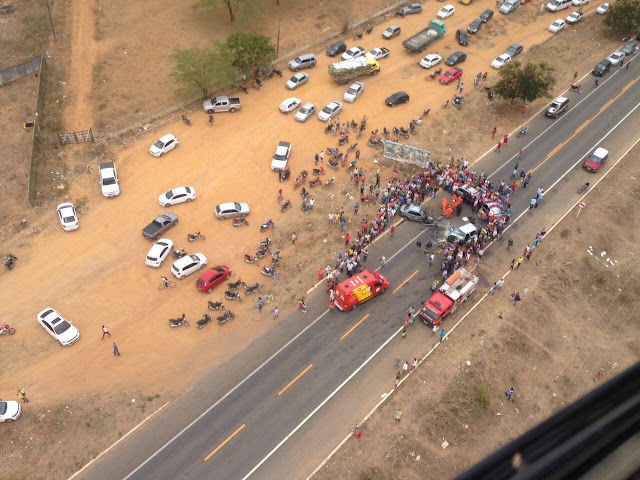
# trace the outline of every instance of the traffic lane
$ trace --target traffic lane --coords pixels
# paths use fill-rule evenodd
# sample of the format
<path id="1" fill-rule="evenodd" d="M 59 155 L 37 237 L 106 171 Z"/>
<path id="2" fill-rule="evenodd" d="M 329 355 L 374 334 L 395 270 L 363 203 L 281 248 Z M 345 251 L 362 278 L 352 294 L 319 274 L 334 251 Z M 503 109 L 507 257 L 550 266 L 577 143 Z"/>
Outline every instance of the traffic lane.
<path id="1" fill-rule="evenodd" d="M 362 348 L 362 338 L 369 335 L 378 343 L 384 339 L 401 323 L 404 307 L 397 308 L 389 319 L 378 319 L 373 323 L 363 323 L 348 336 L 342 347 L 335 342 L 335 335 L 358 321 L 379 298 L 369 301 L 357 310 L 343 313 L 335 311 L 334 322 L 326 322 L 328 329 L 310 330 L 304 333 L 297 342 L 283 352 L 278 366 L 274 363 L 267 364 L 261 372 L 259 385 L 249 382 L 236 391 L 189 430 L 187 444 L 181 441 L 182 451 L 172 451 L 169 455 L 156 457 L 158 461 L 149 464 L 139 471 L 140 479 L 161 471 L 166 474 L 168 462 L 172 474 L 188 471 L 195 457 L 207 455 L 198 446 L 206 440 L 213 444 L 219 444 L 242 424 L 251 425 L 274 419 L 279 423 L 292 412 L 290 406 L 282 402 L 275 402 L 275 390 L 295 375 L 303 363 L 337 366 L 347 375 L 350 365 L 367 357 L 368 350 Z M 330 380 L 339 385 L 343 377 L 336 378 L 329 370 L 313 368 L 300 382 L 310 382 L 313 387 L 305 389 L 304 393 L 311 395 L 303 404 L 313 405 L 314 398 L 328 394 L 323 386 Z M 261 452 L 260 443 L 239 451 L 233 450 L 232 454 L 239 461 L 230 469 L 229 474 L 247 463 L 246 451 Z M 392 277 L 396 268 L 405 269 L 405 265 L 392 262 L 385 267 Z M 258 428 L 258 432 L 277 432 L 277 425 L 269 423 L 263 428 Z M 330 344 L 333 340 L 336 350 L 317 349 L 316 345 Z M 218 456 L 226 466 L 235 464 L 227 457 Z M 344 365 L 338 360 L 342 354 L 347 356 Z M 249 433 L 248 429 L 241 433 L 243 441 Z M 273 414 L 284 407 L 284 411 L 278 415 Z M 337 386 L 329 382 L 330 391 Z M 264 439 L 264 434 L 260 433 L 256 438 Z M 391 328 L 379 329 L 389 323 Z M 221 417 L 217 412 L 228 412 Z M 320 389 L 320 393 L 316 393 L 316 384 Z M 271 401 L 265 403 L 264 399 L 270 397 Z M 212 435 L 212 431 L 221 432 L 217 435 Z"/>

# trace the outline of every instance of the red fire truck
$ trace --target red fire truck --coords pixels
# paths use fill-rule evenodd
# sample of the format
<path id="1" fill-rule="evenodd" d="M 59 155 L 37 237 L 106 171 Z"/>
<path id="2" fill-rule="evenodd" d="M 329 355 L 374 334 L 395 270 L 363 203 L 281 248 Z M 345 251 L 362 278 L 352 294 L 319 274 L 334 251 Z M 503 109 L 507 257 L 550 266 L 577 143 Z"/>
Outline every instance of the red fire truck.
<path id="1" fill-rule="evenodd" d="M 389 286 L 389 282 L 387 278 L 378 272 L 371 270 L 366 270 L 343 281 L 336 286 L 334 292 L 334 303 L 339 309 L 344 311 L 356 308 L 360 304 L 384 292 Z"/>
<path id="2" fill-rule="evenodd" d="M 427 325 L 434 326 L 440 325 L 445 316 L 453 312 L 471 296 L 475 293 L 479 278 L 470 271 L 461 267 L 451 275 L 439 289 L 423 305 L 419 313 L 420 317 Z"/>

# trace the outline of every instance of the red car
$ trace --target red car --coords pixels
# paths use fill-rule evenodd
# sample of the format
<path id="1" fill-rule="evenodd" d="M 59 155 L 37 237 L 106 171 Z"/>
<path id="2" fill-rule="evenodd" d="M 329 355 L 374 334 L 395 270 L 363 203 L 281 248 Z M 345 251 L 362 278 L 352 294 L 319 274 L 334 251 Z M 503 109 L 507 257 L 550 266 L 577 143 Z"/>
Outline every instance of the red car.
<path id="1" fill-rule="evenodd" d="M 452 67 L 448 71 L 441 75 L 439 82 L 444 85 L 447 85 L 461 77 L 463 73 L 462 69 L 456 67 Z"/>
<path id="2" fill-rule="evenodd" d="M 600 146 L 585 160 L 582 166 L 586 170 L 593 173 L 597 172 L 602 165 L 604 165 L 608 157 L 608 151 Z"/>
<path id="3" fill-rule="evenodd" d="M 230 268 L 226 266 L 218 266 L 208 270 L 200 276 L 196 282 L 196 286 L 199 290 L 211 293 L 215 287 L 224 281 L 229 279 L 232 273 Z"/>

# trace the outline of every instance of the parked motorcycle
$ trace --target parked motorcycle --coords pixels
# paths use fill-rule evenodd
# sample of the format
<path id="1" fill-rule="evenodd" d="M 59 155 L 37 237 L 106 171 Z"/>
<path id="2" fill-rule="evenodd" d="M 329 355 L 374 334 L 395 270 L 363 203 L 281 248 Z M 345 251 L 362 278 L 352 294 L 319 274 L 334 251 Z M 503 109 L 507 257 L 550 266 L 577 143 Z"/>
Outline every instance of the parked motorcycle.
<path id="1" fill-rule="evenodd" d="M 270 252 L 269 248 L 268 247 L 257 251 L 255 256 L 257 259 L 261 259 L 268 255 Z"/>
<path id="2" fill-rule="evenodd" d="M 257 264 L 258 259 L 257 257 L 253 257 L 247 254 L 245 254 L 244 257 L 246 263 L 255 264 Z"/>
<path id="3" fill-rule="evenodd" d="M 245 284 L 244 283 L 240 278 L 238 281 L 234 282 L 228 282 L 228 284 L 227 284 L 229 289 L 236 289 L 240 287 L 240 286 Z"/>
<path id="4" fill-rule="evenodd" d="M 324 130 L 325 134 L 327 134 L 331 132 L 332 131 L 332 127 L 329 123 L 325 128 Z"/>
<path id="5" fill-rule="evenodd" d="M 287 200 L 280 206 L 281 212 L 283 212 L 288 208 L 291 206 L 291 200 Z"/>
<path id="6" fill-rule="evenodd" d="M 202 232 L 198 231 L 196 233 L 192 234 L 188 234 L 187 237 L 189 242 L 193 242 L 199 240 L 205 240 L 205 236 L 200 233 Z"/>
<path id="7" fill-rule="evenodd" d="M 389 140 L 390 136 L 390 132 L 385 128 L 387 127 L 383 127 L 382 133 L 386 140 Z M 397 130 L 396 128 L 395 130 Z"/>
<path id="8" fill-rule="evenodd" d="M 323 188 L 327 188 L 329 186 L 335 181 L 335 177 L 332 177 L 326 181 L 323 186 Z"/>
<path id="9" fill-rule="evenodd" d="M 204 313 L 201 319 L 197 321 L 197 326 L 200 330 L 201 329 L 209 323 L 210 323 L 212 319 L 210 315 Z"/>
<path id="10" fill-rule="evenodd" d="M 517 137 L 520 137 L 524 135 L 528 132 L 528 126 L 525 126 L 521 128 L 517 134 Z"/>
<path id="11" fill-rule="evenodd" d="M 590 185 L 590 182 L 586 182 L 585 184 L 580 187 L 577 191 L 578 194 L 580 194 L 584 192 Z"/>
<path id="12" fill-rule="evenodd" d="M 323 175 L 326 173 L 323 167 L 319 167 L 321 168 L 313 168 L 312 173 L 317 176 L 322 175 Z"/>
<path id="13" fill-rule="evenodd" d="M 276 68 L 275 69 L 274 67 L 273 72 L 276 74 L 281 78 L 283 77 L 283 72 L 280 70 Z"/>
<path id="14" fill-rule="evenodd" d="M 339 170 L 339 162 L 336 160 L 328 159 L 327 162 L 328 166 L 336 171 Z"/>
<path id="15" fill-rule="evenodd" d="M 15 261 L 18 260 L 16 256 L 12 254 L 8 254 L 5 258 L 5 266 L 8 270 L 12 270 L 15 265 Z"/>
<path id="16" fill-rule="evenodd" d="M 260 231 L 263 232 L 270 228 L 275 228 L 275 223 L 270 219 L 264 223 L 260 225 Z"/>
<path id="17" fill-rule="evenodd" d="M 172 251 L 172 255 L 173 259 L 179 259 L 189 254 L 183 249 L 181 250 L 176 250 L 178 249 Z"/>
<path id="18" fill-rule="evenodd" d="M 305 169 L 300 172 L 300 176 L 302 176 L 302 178 L 306 178 L 308 175 L 308 171 Z"/>
<path id="19" fill-rule="evenodd" d="M 247 87 L 241 84 L 237 84 L 237 87 L 242 91 L 247 94 L 249 93 L 249 91 Z"/>
<path id="20" fill-rule="evenodd" d="M 224 294 L 226 299 L 229 300 L 241 300 L 241 297 L 239 292 L 234 292 L 227 290 L 226 290 Z"/>
<path id="21" fill-rule="evenodd" d="M 276 251 L 276 252 L 272 254 L 272 266 L 274 267 L 279 263 L 280 257 L 280 251 Z"/>
<path id="22" fill-rule="evenodd" d="M 274 279 L 278 278 L 275 268 L 271 268 L 264 266 L 261 271 L 262 274 L 266 276 L 270 277 Z"/>
<path id="23" fill-rule="evenodd" d="M 271 239 L 269 237 L 265 237 L 265 239 L 259 243 L 259 247 L 258 245 L 259 250 L 268 250 L 269 247 L 272 243 Z"/>
<path id="24" fill-rule="evenodd" d="M 246 214 L 245 216 L 244 214 L 239 217 L 233 219 L 233 223 L 232 223 L 234 227 L 249 225 L 249 223 L 246 219 Z"/>
<path id="25" fill-rule="evenodd" d="M 304 180 L 305 179 L 301 176 L 297 176 L 294 182 L 294 188 L 300 187 L 302 184 Z"/>
<path id="26" fill-rule="evenodd" d="M 213 311 L 214 310 L 218 310 L 221 308 L 225 309 L 222 301 L 218 302 L 208 301 L 208 309 Z"/>
<path id="27" fill-rule="evenodd" d="M 262 292 L 263 288 L 262 287 L 259 283 L 255 282 L 251 285 L 247 286 L 248 285 L 243 285 L 246 295 L 251 294 L 257 292 Z"/>
<path id="28" fill-rule="evenodd" d="M 319 177 L 316 177 L 316 178 L 310 181 L 309 183 L 309 187 L 313 188 L 320 185 L 322 182 Z"/>
<path id="29" fill-rule="evenodd" d="M 235 315 L 232 311 L 228 310 L 224 310 L 224 314 L 221 316 L 217 317 L 217 322 L 221 325 L 225 323 L 230 319 L 231 319 L 235 318 Z"/>
<path id="30" fill-rule="evenodd" d="M 181 316 L 175 319 L 169 319 L 169 324 L 171 328 L 175 328 L 183 326 L 183 325 L 188 327 L 189 325 L 188 321 L 184 318 L 187 316 L 183 313 Z"/>
<path id="31" fill-rule="evenodd" d="M 456 95 L 454 95 L 452 103 L 453 103 L 454 107 L 455 105 L 458 109 L 462 109 L 463 103 L 464 105 L 464 100 L 462 96 Z"/>
<path id="32" fill-rule="evenodd" d="M 279 180 L 282 182 L 287 180 L 290 178 L 290 174 L 291 172 L 289 167 L 286 167 L 285 169 L 280 172 Z"/>
<path id="33" fill-rule="evenodd" d="M 339 149 L 337 148 L 329 148 L 329 146 L 326 150 L 326 152 L 328 155 L 332 155 L 334 156 L 339 153 Z"/>
<path id="34" fill-rule="evenodd" d="M 192 125 L 192 122 L 186 115 L 182 114 L 181 117 L 184 122 L 185 123 L 190 126 Z"/>
<path id="35" fill-rule="evenodd" d="M 16 331 L 15 328 L 11 327 L 7 324 L 3 324 L 5 325 L 0 325 L 0 335 L 4 335 L 6 334 L 10 335 L 10 336 L 15 334 Z"/>
<path id="36" fill-rule="evenodd" d="M 351 145 L 348 150 L 350 152 L 357 148 L 358 144 L 359 143 L 355 143 Z"/>
<path id="37" fill-rule="evenodd" d="M 349 137 L 347 135 L 343 135 L 338 141 L 338 144 L 341 145 L 342 145 L 349 142 Z"/>

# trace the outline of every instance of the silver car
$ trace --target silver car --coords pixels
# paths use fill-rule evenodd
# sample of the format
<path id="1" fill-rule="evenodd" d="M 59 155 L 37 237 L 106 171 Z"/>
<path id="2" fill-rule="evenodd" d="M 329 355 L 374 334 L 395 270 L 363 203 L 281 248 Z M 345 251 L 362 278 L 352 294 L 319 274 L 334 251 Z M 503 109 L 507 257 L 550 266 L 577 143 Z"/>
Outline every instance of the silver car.
<path id="1" fill-rule="evenodd" d="M 248 215 L 250 212 L 250 208 L 248 204 L 244 203 L 232 202 L 227 203 L 223 203 L 216 206 L 215 211 L 216 216 L 220 219 L 232 218 L 244 215 Z"/>
<path id="2" fill-rule="evenodd" d="M 292 90 L 293 90 L 308 82 L 309 76 L 307 73 L 297 73 L 291 77 L 286 83 L 286 88 Z"/>
<path id="3" fill-rule="evenodd" d="M 295 116 L 295 119 L 300 122 L 304 122 L 314 115 L 316 111 L 316 106 L 311 103 L 306 103 L 299 109 Z"/>

